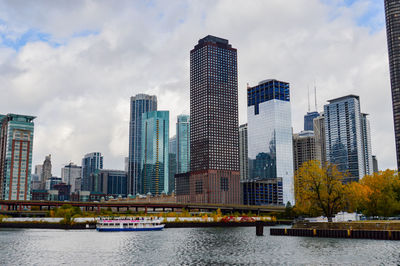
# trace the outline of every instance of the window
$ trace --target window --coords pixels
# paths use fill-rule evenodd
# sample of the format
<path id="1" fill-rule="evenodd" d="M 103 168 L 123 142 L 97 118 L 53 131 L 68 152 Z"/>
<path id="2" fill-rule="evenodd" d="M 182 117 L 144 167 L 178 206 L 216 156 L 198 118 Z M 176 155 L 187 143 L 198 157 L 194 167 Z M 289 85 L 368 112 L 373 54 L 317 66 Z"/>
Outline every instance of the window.
<path id="1" fill-rule="evenodd" d="M 195 193 L 198 194 L 202 194 L 203 192 L 203 184 L 202 180 L 197 180 L 195 184 Z"/>
<path id="2" fill-rule="evenodd" d="M 220 182 L 220 189 L 223 191 L 228 191 L 229 189 L 229 179 L 225 177 L 221 177 Z"/>

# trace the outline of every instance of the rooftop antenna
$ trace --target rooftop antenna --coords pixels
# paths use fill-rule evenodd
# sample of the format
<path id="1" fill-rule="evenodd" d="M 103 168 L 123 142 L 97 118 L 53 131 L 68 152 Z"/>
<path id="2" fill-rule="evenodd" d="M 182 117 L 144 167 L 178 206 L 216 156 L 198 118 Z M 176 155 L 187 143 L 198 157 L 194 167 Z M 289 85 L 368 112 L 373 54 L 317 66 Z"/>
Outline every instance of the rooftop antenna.
<path id="1" fill-rule="evenodd" d="M 310 98 L 309 85 L 308 88 L 308 112 L 310 112 Z"/>
<path id="2" fill-rule="evenodd" d="M 315 111 L 318 112 L 317 103 L 317 97 L 316 93 L 317 91 L 316 87 L 316 83 L 314 79 L 314 89 L 315 103 Z"/>

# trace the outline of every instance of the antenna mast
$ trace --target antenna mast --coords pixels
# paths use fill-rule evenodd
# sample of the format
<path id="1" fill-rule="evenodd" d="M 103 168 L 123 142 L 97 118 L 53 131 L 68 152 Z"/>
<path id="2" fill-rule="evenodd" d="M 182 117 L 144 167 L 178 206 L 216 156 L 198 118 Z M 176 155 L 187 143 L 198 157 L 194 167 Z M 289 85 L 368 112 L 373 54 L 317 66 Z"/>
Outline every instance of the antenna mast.
<path id="1" fill-rule="evenodd" d="M 314 80 L 314 89 L 315 103 L 315 111 L 318 112 L 317 103 L 317 98 L 316 94 L 317 90 L 316 87 L 316 83 Z"/>
<path id="2" fill-rule="evenodd" d="M 308 112 L 310 112 L 310 98 L 309 85 L 308 88 Z"/>

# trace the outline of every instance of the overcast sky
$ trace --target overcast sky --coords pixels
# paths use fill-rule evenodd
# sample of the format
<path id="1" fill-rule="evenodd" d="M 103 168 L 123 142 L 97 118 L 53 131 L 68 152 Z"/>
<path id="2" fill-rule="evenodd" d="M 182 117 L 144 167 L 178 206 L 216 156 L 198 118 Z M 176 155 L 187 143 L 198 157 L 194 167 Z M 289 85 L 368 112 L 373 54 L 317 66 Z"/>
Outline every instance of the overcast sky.
<path id="1" fill-rule="evenodd" d="M 16 113 L 36 116 L 33 156 L 33 165 L 41 164 L 46 154 L 52 154 L 53 174 L 59 176 L 61 167 L 71 161 L 80 164 L 84 154 L 96 151 L 104 154 L 104 168 L 124 169 L 124 157 L 128 156 L 129 98 L 138 93 L 157 94 L 159 110 L 170 110 L 170 136 L 175 135 L 176 115 L 189 112 L 189 52 L 200 39 L 209 34 L 228 39 L 238 52 L 240 124 L 247 121 L 246 100 L 246 84 L 254 85 L 262 80 L 272 78 L 290 82 L 293 126 L 295 133 L 303 129 L 303 117 L 307 110 L 307 91 L 317 85 L 318 111 L 322 111 L 327 100 L 349 94 L 360 95 L 361 111 L 370 114 L 373 155 L 377 155 L 380 169 L 395 168 L 395 152 L 391 98 L 383 4 L 382 0 L 326 0 L 202 1 L 32 1 L 0 0 L 0 113 Z"/>

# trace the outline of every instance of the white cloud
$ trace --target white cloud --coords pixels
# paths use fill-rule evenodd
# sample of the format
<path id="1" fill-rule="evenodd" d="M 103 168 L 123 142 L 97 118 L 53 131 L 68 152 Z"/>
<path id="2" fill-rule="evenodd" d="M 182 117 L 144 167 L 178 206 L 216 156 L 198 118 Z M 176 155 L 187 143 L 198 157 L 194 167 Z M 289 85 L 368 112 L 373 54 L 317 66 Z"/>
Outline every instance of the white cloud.
<path id="1" fill-rule="evenodd" d="M 108 1 L 44 1 L 32 3 L 19 1 L 0 2 L 0 18 L 7 26 L 0 24 L 0 33 L 10 32 L 17 41 L 15 34 L 21 34 L 32 28 L 50 35 L 60 46 L 38 41 L 29 43 L 17 51 L 0 45 L 0 113 L 23 113 L 37 115 L 34 152 L 34 164 L 42 163 L 45 155 L 51 153 L 55 175 L 59 174 L 61 166 L 71 161 L 78 163 L 86 152 L 99 151 L 105 155 L 105 167 L 123 169 L 123 158 L 128 152 L 129 97 L 138 93 L 157 94 L 160 110 L 170 110 L 170 125 L 171 137 L 175 132 L 176 115 L 189 112 L 189 53 L 199 39 L 208 34 L 212 34 L 229 39 L 234 48 L 238 48 L 240 123 L 246 122 L 246 83 L 253 85 L 266 78 L 275 78 L 290 81 L 294 131 L 301 131 L 303 124 L 303 116 L 307 109 L 307 89 L 316 80 L 318 88 L 318 99 L 320 111 L 326 100 L 351 93 L 360 95 L 362 111 L 370 114 L 372 134 L 373 153 L 377 155 L 381 168 L 395 168 L 395 155 L 393 126 L 385 31 L 381 29 L 373 32 L 366 26 L 357 26 L 361 10 L 366 10 L 371 1 L 361 1 L 350 7 L 324 4 L 316 0 L 274 1 L 222 1 L 147 1 L 141 2 L 121 1 L 117 3 Z"/>

